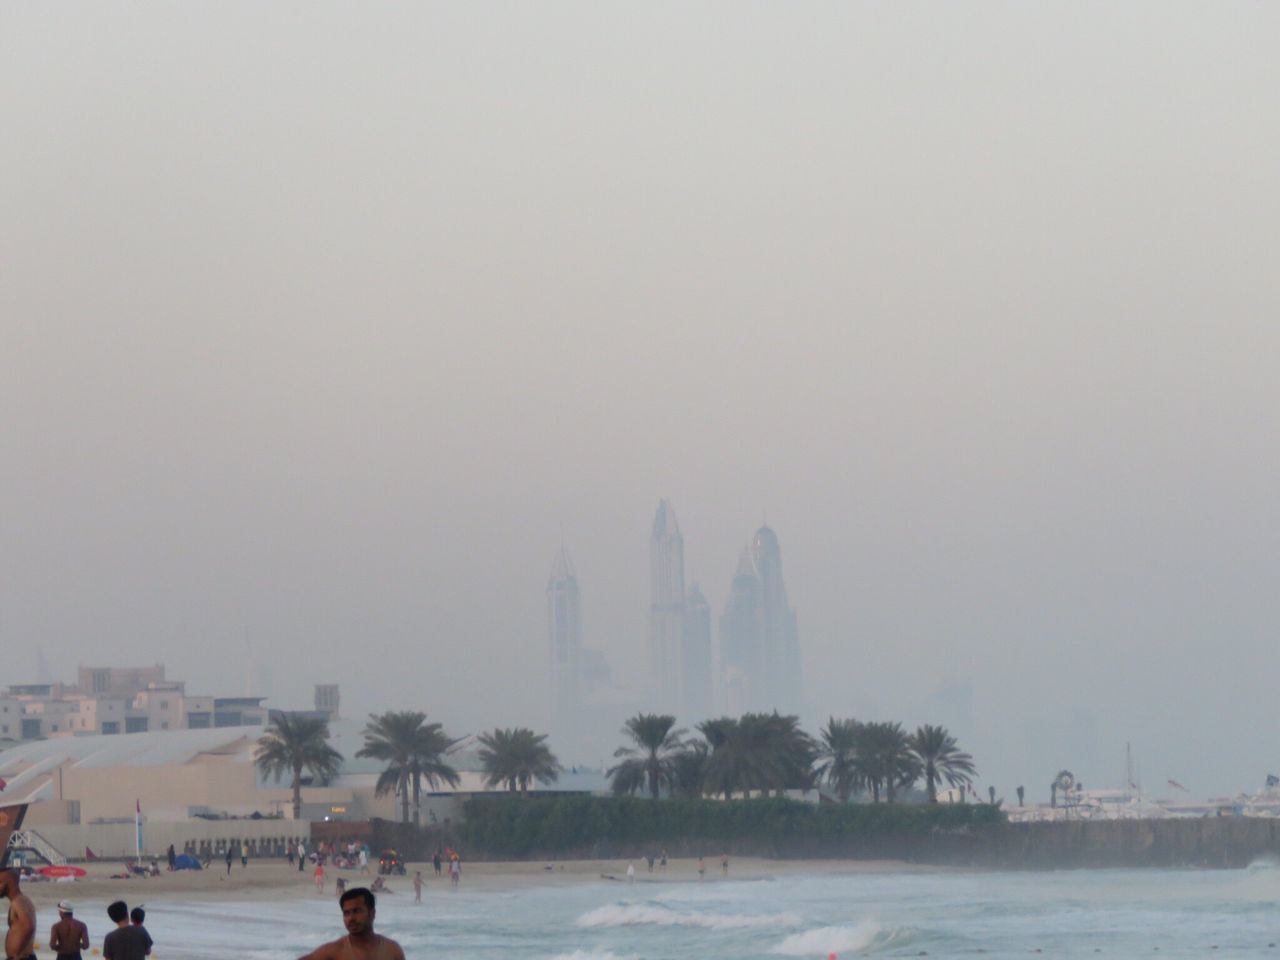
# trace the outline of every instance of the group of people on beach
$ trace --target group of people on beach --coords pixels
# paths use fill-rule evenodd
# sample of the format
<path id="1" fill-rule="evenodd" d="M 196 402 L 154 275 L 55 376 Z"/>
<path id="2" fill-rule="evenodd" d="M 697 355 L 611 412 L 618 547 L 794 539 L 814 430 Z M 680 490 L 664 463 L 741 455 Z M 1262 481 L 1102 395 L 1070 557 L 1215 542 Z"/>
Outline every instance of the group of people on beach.
<path id="1" fill-rule="evenodd" d="M 19 875 L 14 869 L 0 870 L 0 896 L 8 900 L 8 925 L 5 940 L 5 957 L 11 960 L 35 960 L 35 942 L 37 926 L 36 910 L 30 898 L 22 892 Z M 153 941 L 145 926 L 145 910 L 140 906 L 130 910 L 124 901 L 118 900 L 108 905 L 107 914 L 114 926 L 103 938 L 102 953 L 104 960 L 143 960 L 151 954 Z M 82 951 L 90 950 L 91 942 L 87 924 L 75 917 L 73 904 L 65 899 L 57 904 L 59 919 L 50 929 L 49 946 L 60 960 L 82 960 Z"/>

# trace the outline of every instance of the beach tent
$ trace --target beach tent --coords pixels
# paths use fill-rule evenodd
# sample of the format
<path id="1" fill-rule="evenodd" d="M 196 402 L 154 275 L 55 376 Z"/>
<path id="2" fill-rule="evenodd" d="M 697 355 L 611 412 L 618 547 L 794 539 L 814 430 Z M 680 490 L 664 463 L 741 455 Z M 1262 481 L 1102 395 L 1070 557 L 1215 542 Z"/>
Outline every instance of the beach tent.
<path id="1" fill-rule="evenodd" d="M 200 862 L 193 856 L 186 854 L 180 854 L 175 858 L 174 865 L 175 870 L 198 870 L 202 869 Z"/>

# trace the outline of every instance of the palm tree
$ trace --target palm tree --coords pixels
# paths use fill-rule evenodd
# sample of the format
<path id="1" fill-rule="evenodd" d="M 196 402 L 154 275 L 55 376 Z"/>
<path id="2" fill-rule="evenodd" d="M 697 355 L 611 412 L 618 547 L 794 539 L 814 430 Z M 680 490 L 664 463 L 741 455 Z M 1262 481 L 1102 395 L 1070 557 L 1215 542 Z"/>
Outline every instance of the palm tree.
<path id="1" fill-rule="evenodd" d="M 672 715 L 638 714 L 626 721 L 621 733 L 631 739 L 634 745 L 620 747 L 615 751 L 614 758 L 625 758 L 623 762 L 608 770 L 606 775 L 613 779 L 614 793 L 633 793 L 647 785 L 651 797 L 656 800 L 663 785 L 671 786 L 672 780 L 672 763 L 674 755 L 684 747 L 682 739 L 685 730 L 674 729 L 675 719 Z"/>
<path id="2" fill-rule="evenodd" d="M 701 741 L 693 741 L 686 744 L 684 749 L 671 756 L 671 767 L 672 793 L 686 799 L 697 799 L 703 796 L 707 781 L 707 771 L 710 753 L 708 744 Z"/>
<path id="3" fill-rule="evenodd" d="M 807 788 L 813 781 L 812 765 L 816 754 L 816 743 L 800 728 L 797 716 L 774 714 L 748 713 L 737 719 L 726 717 L 703 722 L 699 728 L 710 750 L 706 770 L 706 785 L 711 792 L 724 795 L 727 800 L 738 789 L 746 796 L 753 790 L 781 792 L 790 788 Z"/>
<path id="4" fill-rule="evenodd" d="M 530 784 L 534 781 L 546 784 L 555 782 L 563 769 L 546 744 L 547 734 L 538 735 L 528 728 L 497 729 L 478 736 L 481 746 L 479 755 L 485 774 L 485 782 L 490 788 L 505 783 L 508 790 L 513 792 L 519 789 L 522 795 L 527 795 Z"/>
<path id="5" fill-rule="evenodd" d="M 817 775 L 825 778 L 842 802 L 848 802 L 850 795 L 862 786 L 864 778 L 857 765 L 857 753 L 861 724 L 853 719 L 838 720 L 831 716 L 826 727 L 821 731 L 818 752 L 819 764 L 814 768 Z"/>
<path id="6" fill-rule="evenodd" d="M 952 787 L 968 787 L 977 771 L 970 755 L 959 750 L 956 740 L 945 728 L 926 724 L 920 727 L 910 739 L 910 747 L 921 767 L 930 803 L 937 803 L 937 783 L 943 779 Z"/>
<path id="7" fill-rule="evenodd" d="M 439 723 L 426 724 L 426 714 L 418 711 L 389 711 L 381 715 L 372 714 L 364 731 L 365 742 L 356 755 L 386 761 L 389 765 L 380 775 L 375 787 L 375 796 L 382 796 L 392 791 L 401 798 L 402 822 L 409 822 L 410 793 L 412 797 L 414 824 L 420 823 L 421 782 L 424 778 L 432 787 L 442 782 L 455 786 L 459 783 L 458 773 L 442 758 L 460 741 L 449 739 Z"/>
<path id="8" fill-rule="evenodd" d="M 862 725 L 859 736 L 857 767 L 872 789 L 874 802 L 880 802 L 881 790 L 887 803 L 895 802 L 898 789 L 908 787 L 920 777 L 920 766 L 911 749 L 910 739 L 899 722 L 873 722 Z"/>
<path id="9" fill-rule="evenodd" d="M 328 720 L 311 718 L 283 712 L 272 712 L 270 723 L 257 743 L 254 757 L 256 766 L 262 773 L 278 782 L 286 771 L 292 774 L 293 814 L 294 820 L 301 819 L 301 797 L 302 775 L 304 768 L 323 781 L 331 780 L 341 769 L 343 756 L 328 744 Z"/>

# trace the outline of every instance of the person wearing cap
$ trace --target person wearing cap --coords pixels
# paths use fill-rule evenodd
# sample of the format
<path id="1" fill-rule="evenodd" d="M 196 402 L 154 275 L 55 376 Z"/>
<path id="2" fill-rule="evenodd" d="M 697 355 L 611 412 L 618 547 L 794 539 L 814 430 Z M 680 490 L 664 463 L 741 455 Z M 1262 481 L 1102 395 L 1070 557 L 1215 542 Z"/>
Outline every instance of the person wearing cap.
<path id="1" fill-rule="evenodd" d="M 49 939 L 49 946 L 56 954 L 59 960 L 81 960 L 81 951 L 90 948 L 90 939 L 86 924 L 73 917 L 73 906 L 68 900 L 62 900 L 57 905 L 59 919 L 52 927 Z"/>

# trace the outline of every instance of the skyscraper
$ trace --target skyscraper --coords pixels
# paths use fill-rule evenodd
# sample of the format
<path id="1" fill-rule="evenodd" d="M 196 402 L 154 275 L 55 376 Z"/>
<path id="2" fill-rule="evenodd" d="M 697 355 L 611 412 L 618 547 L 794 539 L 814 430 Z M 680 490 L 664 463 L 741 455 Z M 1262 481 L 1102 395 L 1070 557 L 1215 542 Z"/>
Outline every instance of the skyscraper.
<path id="1" fill-rule="evenodd" d="M 750 547 L 742 552 L 730 589 L 730 596 L 720 622 L 722 710 L 735 715 L 745 711 L 799 711 L 801 704 L 801 666 L 795 610 L 789 605 L 782 573 L 781 551 L 776 535 L 767 527 L 762 527 L 754 534 Z"/>
<path id="2" fill-rule="evenodd" d="M 722 696 L 721 711 L 734 717 L 749 710 L 756 710 L 767 696 L 762 689 L 764 681 L 762 666 L 762 621 L 760 597 L 760 583 L 749 551 L 743 549 L 730 588 L 730 594 L 720 621 L 720 655 Z"/>
<path id="3" fill-rule="evenodd" d="M 698 586 L 694 584 L 689 589 L 685 602 L 682 629 L 682 656 L 683 694 L 681 719 L 687 723 L 694 723 L 711 716 L 714 708 L 711 639 L 711 608 Z"/>
<path id="4" fill-rule="evenodd" d="M 566 548 L 562 546 L 554 561 L 547 588 L 549 653 L 552 706 L 552 725 L 554 733 L 563 734 L 572 732 L 580 699 L 579 682 L 581 674 L 580 660 L 582 647 L 579 590 L 574 568 Z"/>
<path id="5" fill-rule="evenodd" d="M 683 627 L 685 592 L 682 536 L 671 504 L 665 498 L 659 503 L 650 538 L 650 651 L 651 677 L 657 704 L 663 711 L 676 711 L 682 708 L 684 699 L 683 654 Z"/>
<path id="6" fill-rule="evenodd" d="M 763 525 L 756 533 L 752 542 L 752 556 L 761 587 L 761 618 L 763 626 L 763 665 L 767 676 L 771 679 L 774 707 L 788 713 L 799 711 L 801 704 L 801 675 L 796 612 L 789 604 L 782 574 L 781 550 L 775 532 Z"/>

